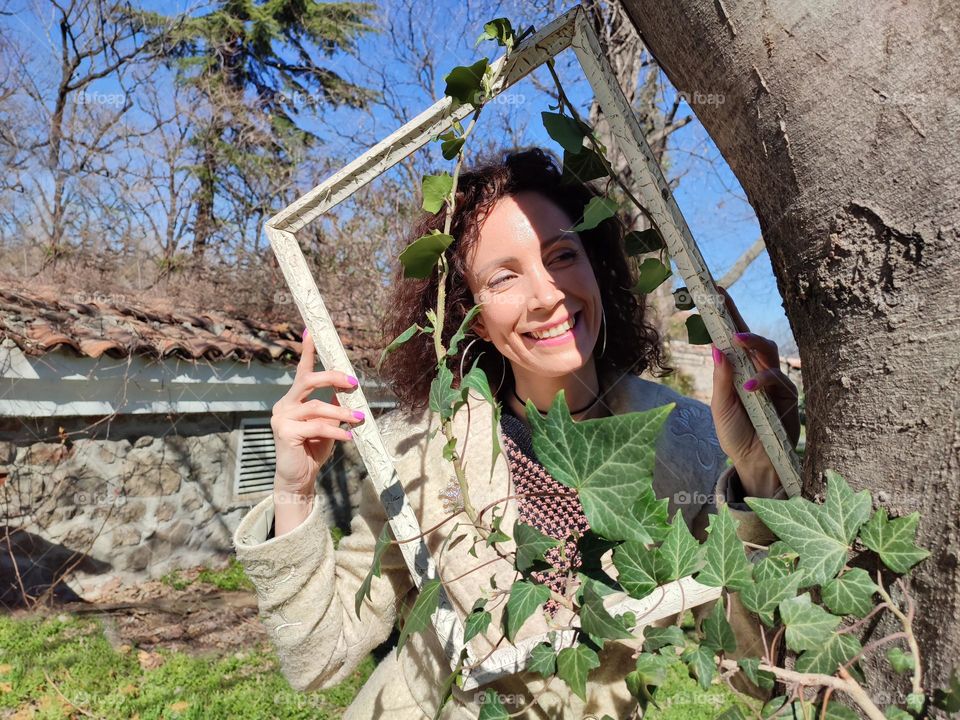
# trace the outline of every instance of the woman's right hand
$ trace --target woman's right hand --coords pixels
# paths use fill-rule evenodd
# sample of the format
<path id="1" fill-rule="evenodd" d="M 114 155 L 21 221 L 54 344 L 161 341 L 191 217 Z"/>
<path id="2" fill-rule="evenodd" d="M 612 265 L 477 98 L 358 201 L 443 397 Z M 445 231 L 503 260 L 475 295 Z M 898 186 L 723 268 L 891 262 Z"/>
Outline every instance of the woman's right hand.
<path id="1" fill-rule="evenodd" d="M 273 407 L 271 423 L 276 449 L 276 470 L 274 490 L 303 496 L 309 498 L 314 495 L 316 478 L 320 468 L 331 456 L 336 439 L 343 441 L 352 439 L 351 431 L 338 427 L 345 422 L 354 425 L 363 421 L 363 413 L 340 407 L 335 394 L 330 403 L 315 399 L 308 399 L 310 394 L 319 388 L 330 387 L 353 389 L 358 385 L 356 378 L 338 371 L 314 371 L 315 359 L 315 347 L 309 332 L 305 331 L 301 356 L 293 383 L 287 392 Z"/>

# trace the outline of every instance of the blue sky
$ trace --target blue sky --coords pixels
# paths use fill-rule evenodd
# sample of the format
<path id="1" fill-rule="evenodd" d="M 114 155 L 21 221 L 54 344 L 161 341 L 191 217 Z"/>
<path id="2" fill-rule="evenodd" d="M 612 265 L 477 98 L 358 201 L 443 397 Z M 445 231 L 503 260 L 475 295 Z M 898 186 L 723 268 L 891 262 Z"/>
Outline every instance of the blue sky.
<path id="1" fill-rule="evenodd" d="M 385 0 L 378 4 L 375 23 L 386 31 L 363 36 L 354 54 L 341 53 L 323 60 L 325 65 L 360 85 L 371 85 L 379 73 L 384 72 L 403 107 L 405 119 L 411 119 L 434 102 L 417 79 L 416 59 L 431 54 L 436 58 L 432 96 L 442 97 L 446 73 L 457 64 L 470 64 L 484 55 L 492 59 L 499 53 L 492 42 L 473 47 L 484 21 L 503 15 L 512 18 L 516 25 L 533 21 L 542 27 L 544 18 L 523 17 L 530 9 L 522 0 L 478 0 L 468 7 L 459 0 L 419 0 L 413 22 L 407 22 L 405 0 Z M 675 197 L 714 276 L 719 278 L 760 234 L 756 217 L 739 184 L 700 123 L 695 120 L 671 136 L 669 176 L 682 175 Z M 321 151 L 347 162 L 398 128 L 400 124 L 385 108 L 375 108 L 371 114 L 348 109 L 316 111 L 310 106 L 301 113 L 300 122 L 327 140 Z M 540 114 L 553 100 L 527 79 L 485 109 L 478 135 L 508 144 L 507 130 L 516 131 L 522 144 L 537 144 L 557 149 L 540 124 Z M 767 255 L 763 252 L 730 291 L 752 329 L 776 340 L 783 346 L 791 343 L 789 328 Z M 3 22 L 32 46 L 38 63 L 45 64 L 60 54 L 43 26 L 51 20 L 49 15 L 41 20 L 24 9 Z M 585 114 L 593 94 L 570 50 L 557 57 L 558 70 L 568 94 Z M 209 11 L 210 6 L 150 0 L 139 5 L 171 15 L 192 6 L 194 13 Z M 397 34 L 409 39 L 412 53 L 405 60 L 397 56 Z M 431 144 L 421 151 L 429 153 L 436 169 L 450 165 L 440 158 L 437 144 Z M 117 84 L 107 77 L 92 89 L 102 93 L 117 92 Z M 359 137 L 347 142 L 334 128 L 358 130 Z M 546 87 L 553 87 L 549 75 L 543 67 L 535 74 Z M 685 102 L 677 117 L 694 114 Z M 682 278 L 673 277 L 674 285 L 682 285 Z"/>
<path id="2" fill-rule="evenodd" d="M 670 176 L 683 175 L 675 196 L 707 263 L 715 277 L 720 277 L 760 235 L 758 220 L 739 183 L 695 115 L 693 121 L 671 137 Z M 776 340 L 782 347 L 794 344 L 768 257 L 764 251 L 731 289 L 731 294 L 751 328 Z M 459 2 L 440 0 L 431 4 L 442 11 L 424 15 L 422 23 L 445 22 L 448 26 L 463 27 L 458 41 L 448 41 L 442 47 L 450 59 L 438 62 L 434 91 L 437 97 L 442 97 L 444 86 L 443 77 L 453 66 L 471 64 L 484 55 L 491 59 L 499 54 L 493 43 L 483 43 L 474 49 L 473 44 L 485 21 L 499 15 L 491 14 L 468 17 Z M 499 132 L 500 120 L 492 114 L 509 117 L 511 127 L 523 128 L 522 141 L 558 149 L 543 129 L 539 115 L 554 99 L 536 90 L 528 77 L 505 94 L 514 100 L 486 107 L 481 121 L 489 124 L 493 133 Z M 593 94 L 570 50 L 558 56 L 558 70 L 567 93 L 585 115 Z M 381 68 L 394 62 L 385 51 L 388 46 L 383 37 L 369 36 L 360 43 L 360 52 L 371 58 L 384 58 Z M 391 119 L 375 118 L 367 148 L 400 126 Z M 431 100 L 421 93 L 410 92 L 407 120 L 430 106 Z M 398 85 L 411 82 L 411 67 L 399 65 L 394 76 Z M 548 73 L 542 67 L 537 74 L 546 86 L 553 87 Z M 688 104 L 682 103 L 678 117 L 694 114 Z M 518 26 L 516 15 L 501 7 L 499 14 L 511 17 Z M 390 14 L 393 4 L 382 3 L 385 13 Z M 676 287 L 684 283 L 676 273 L 673 280 Z M 350 62 L 345 59 L 342 66 L 349 74 Z M 668 87 L 666 94 L 672 98 L 672 89 Z M 439 158 L 437 168 L 445 162 Z"/>

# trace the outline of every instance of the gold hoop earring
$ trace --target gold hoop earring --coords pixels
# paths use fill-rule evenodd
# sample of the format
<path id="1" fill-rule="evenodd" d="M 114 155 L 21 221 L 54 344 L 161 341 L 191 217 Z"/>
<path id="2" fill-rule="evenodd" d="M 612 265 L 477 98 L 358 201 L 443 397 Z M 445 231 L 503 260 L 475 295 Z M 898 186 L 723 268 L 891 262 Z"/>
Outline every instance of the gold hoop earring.
<path id="1" fill-rule="evenodd" d="M 605 352 L 607 337 L 607 324 L 605 318 L 605 311 L 603 305 L 601 305 L 601 312 L 602 318 L 601 323 L 603 331 L 603 340 L 601 352 L 599 353 L 597 357 L 603 357 Z"/>

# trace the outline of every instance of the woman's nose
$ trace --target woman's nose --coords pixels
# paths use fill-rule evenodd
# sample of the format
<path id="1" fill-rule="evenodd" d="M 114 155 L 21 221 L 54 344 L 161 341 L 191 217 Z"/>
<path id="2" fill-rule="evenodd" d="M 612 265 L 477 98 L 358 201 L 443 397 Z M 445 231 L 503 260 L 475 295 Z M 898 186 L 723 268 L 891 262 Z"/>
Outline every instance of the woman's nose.
<path id="1" fill-rule="evenodd" d="M 553 277 L 547 272 L 546 268 L 541 267 L 539 270 L 533 272 L 531 276 L 531 282 L 530 295 L 528 301 L 528 310 L 531 311 L 545 307 L 550 308 L 554 307 L 562 298 L 563 294 L 557 287 Z"/>

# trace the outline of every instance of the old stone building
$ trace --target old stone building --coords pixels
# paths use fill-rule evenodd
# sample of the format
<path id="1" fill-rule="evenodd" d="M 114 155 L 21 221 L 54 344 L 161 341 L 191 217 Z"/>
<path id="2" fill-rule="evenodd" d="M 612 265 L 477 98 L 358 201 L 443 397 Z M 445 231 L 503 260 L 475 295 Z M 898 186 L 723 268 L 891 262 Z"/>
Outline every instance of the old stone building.
<path id="1" fill-rule="evenodd" d="M 222 566 L 232 554 L 231 534 L 246 511 L 272 489 L 274 447 L 268 418 L 272 407 L 292 381 L 299 355 L 302 324 L 269 324 L 216 311 L 186 309 L 164 299 L 72 294 L 50 290 L 0 290 L 0 534 L 0 604 L 15 605 L 52 587 L 58 597 L 92 596 L 107 581 L 117 577 L 125 584 L 161 577 L 175 569 L 197 565 Z M 348 525 L 363 472 L 352 448 L 342 446 L 318 479 L 331 524 Z M 393 406 L 368 374 L 370 348 L 360 347 L 348 326 L 341 335 L 354 362 L 365 392 L 375 410 Z"/>

